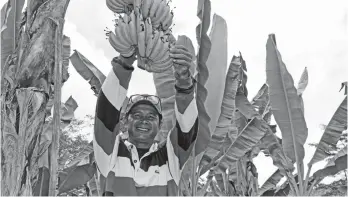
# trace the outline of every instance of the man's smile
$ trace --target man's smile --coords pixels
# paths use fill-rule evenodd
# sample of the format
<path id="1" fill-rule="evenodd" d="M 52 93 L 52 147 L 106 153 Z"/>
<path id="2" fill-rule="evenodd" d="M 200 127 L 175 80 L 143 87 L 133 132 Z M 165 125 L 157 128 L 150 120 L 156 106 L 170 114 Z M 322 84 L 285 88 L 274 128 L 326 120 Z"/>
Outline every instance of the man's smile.
<path id="1" fill-rule="evenodd" d="M 147 132 L 151 129 L 148 128 L 140 127 L 136 127 L 137 130 L 144 132 Z"/>

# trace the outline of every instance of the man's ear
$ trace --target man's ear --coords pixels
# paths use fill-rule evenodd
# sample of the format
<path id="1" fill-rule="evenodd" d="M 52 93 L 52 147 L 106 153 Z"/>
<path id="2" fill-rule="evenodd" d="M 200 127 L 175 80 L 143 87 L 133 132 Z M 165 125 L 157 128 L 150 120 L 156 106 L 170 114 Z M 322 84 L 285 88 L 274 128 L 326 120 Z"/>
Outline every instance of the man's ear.
<path id="1" fill-rule="evenodd" d="M 163 119 L 162 117 L 159 121 L 159 128 L 160 130 L 163 124 Z"/>

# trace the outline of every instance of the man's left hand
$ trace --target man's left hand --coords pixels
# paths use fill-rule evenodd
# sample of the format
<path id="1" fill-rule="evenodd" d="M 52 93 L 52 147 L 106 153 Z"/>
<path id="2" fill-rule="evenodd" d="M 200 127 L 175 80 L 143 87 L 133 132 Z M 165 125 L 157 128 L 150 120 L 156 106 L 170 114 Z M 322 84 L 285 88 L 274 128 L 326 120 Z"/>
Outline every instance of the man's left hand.
<path id="1" fill-rule="evenodd" d="M 174 59 L 173 60 L 175 71 L 175 76 L 177 80 L 184 80 L 190 78 L 191 74 L 190 73 L 190 68 L 194 66 L 193 60 L 193 56 L 185 46 L 181 45 L 176 45 L 170 49 L 170 57 Z"/>

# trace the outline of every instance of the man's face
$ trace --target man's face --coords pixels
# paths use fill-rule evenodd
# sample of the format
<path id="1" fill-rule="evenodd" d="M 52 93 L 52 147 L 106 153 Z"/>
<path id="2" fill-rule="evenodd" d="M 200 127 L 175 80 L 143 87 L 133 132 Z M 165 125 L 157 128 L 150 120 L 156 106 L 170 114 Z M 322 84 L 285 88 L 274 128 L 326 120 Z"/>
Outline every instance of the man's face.
<path id="1" fill-rule="evenodd" d="M 128 125 L 129 141 L 133 144 L 138 148 L 150 148 L 153 143 L 156 136 L 159 130 L 160 122 L 158 113 L 154 107 L 150 105 L 144 104 L 140 104 L 133 107 L 129 113 L 127 120 L 128 121 Z"/>

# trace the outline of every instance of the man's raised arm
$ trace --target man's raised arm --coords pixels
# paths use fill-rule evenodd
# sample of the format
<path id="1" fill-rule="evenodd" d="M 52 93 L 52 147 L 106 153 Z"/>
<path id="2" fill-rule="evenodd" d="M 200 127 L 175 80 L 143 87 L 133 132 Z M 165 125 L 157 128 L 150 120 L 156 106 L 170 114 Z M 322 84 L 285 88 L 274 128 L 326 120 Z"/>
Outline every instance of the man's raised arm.
<path id="1" fill-rule="evenodd" d="M 171 170 L 181 170 L 183 166 L 186 162 L 192 149 L 194 143 L 197 137 L 198 127 L 198 112 L 193 82 L 189 69 L 193 64 L 192 60 L 192 56 L 185 47 L 178 45 L 180 46 L 175 46 L 175 48 L 171 50 L 171 55 L 174 61 L 175 71 L 175 77 L 176 81 L 175 86 L 176 91 L 175 100 L 175 106 L 176 126 L 171 131 L 168 138 L 167 143 L 168 158 L 170 161 Z"/>
<path id="2" fill-rule="evenodd" d="M 118 133 L 119 129 L 115 128 L 119 126 L 120 111 L 123 103 L 126 98 L 128 86 L 131 78 L 131 75 L 134 69 L 132 65 L 135 59 L 134 57 L 128 58 L 124 58 L 120 56 L 113 59 L 111 63 L 112 64 L 112 68 L 104 82 L 98 96 L 96 108 L 94 130 L 93 146 L 94 150 L 95 157 L 97 164 L 99 170 L 104 177 L 106 177 L 109 171 L 109 165 L 113 149 L 114 148 L 115 138 Z"/>

